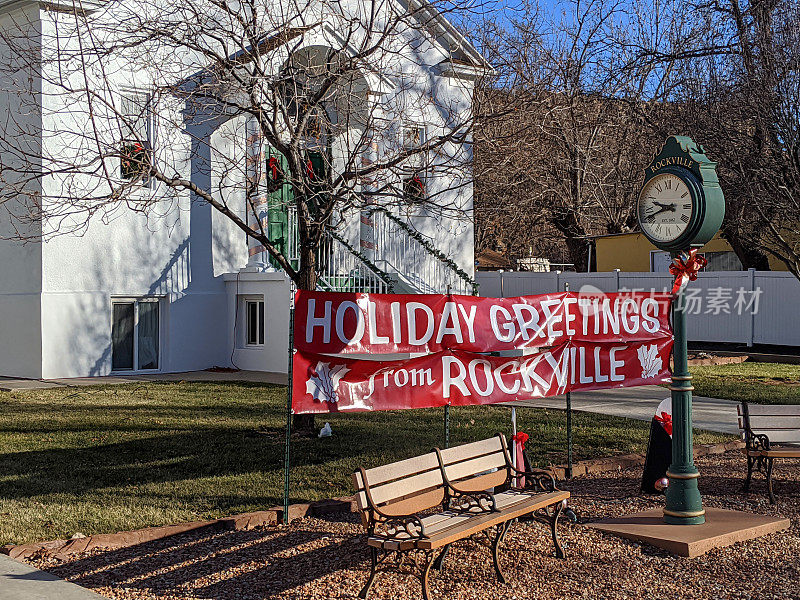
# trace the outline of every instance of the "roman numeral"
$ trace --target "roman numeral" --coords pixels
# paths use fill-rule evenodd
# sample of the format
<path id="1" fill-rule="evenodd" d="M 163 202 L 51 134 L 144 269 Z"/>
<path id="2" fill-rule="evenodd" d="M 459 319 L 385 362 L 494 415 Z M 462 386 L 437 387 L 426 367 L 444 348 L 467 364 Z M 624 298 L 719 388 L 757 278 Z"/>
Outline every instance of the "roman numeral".
<path id="1" fill-rule="evenodd" d="M 668 179 L 668 180 L 665 181 L 665 188 L 671 190 L 672 188 L 671 183 L 672 185 L 672 181 Z"/>
<path id="2" fill-rule="evenodd" d="M 690 215 L 683 214 L 681 218 L 681 219 L 684 223 L 688 223 L 690 219 L 689 216 Z"/>
<path id="3" fill-rule="evenodd" d="M 687 196 L 688 194 L 688 192 L 684 192 L 681 196 L 681 198 L 683 198 Z"/>
<path id="4" fill-rule="evenodd" d="M 692 207 L 691 204 L 684 204 L 683 207 L 684 210 L 691 210 Z"/>

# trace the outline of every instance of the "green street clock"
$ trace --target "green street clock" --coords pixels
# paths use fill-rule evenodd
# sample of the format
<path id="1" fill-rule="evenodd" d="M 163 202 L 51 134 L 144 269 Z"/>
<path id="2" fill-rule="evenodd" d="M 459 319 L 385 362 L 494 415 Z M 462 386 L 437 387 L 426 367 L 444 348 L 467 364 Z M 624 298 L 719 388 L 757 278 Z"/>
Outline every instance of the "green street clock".
<path id="1" fill-rule="evenodd" d="M 658 248 L 674 252 L 702 246 L 714 237 L 721 226 L 725 210 L 724 198 L 716 173 L 716 164 L 705 155 L 704 150 L 689 137 L 681 136 L 671 136 L 666 141 L 660 151 L 645 170 L 645 178 L 637 203 L 637 217 L 642 232 Z"/>

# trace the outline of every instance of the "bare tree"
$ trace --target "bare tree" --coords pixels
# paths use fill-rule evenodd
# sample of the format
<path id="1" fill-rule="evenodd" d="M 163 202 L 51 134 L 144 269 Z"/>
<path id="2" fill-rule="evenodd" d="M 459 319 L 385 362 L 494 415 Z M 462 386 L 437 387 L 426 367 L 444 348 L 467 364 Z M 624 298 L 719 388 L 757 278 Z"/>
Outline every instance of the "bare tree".
<path id="1" fill-rule="evenodd" d="M 646 126 L 642 115 L 655 109 L 644 100 L 660 93 L 661 86 L 646 90 L 647 73 L 622 70 L 623 58 L 611 51 L 613 41 L 628 33 L 628 4 L 592 0 L 565 3 L 565 13 L 554 18 L 530 3 L 506 30 L 495 31 L 486 42 L 493 60 L 500 68 L 499 77 L 478 96 L 481 110 L 493 116 L 488 120 L 481 120 L 476 136 L 476 213 L 509 213 L 507 232 L 517 253 L 530 246 L 541 246 L 540 230 L 555 232 L 566 247 L 568 259 L 580 270 L 586 269 L 591 235 L 629 231 L 634 225 L 633 207 L 652 134 Z M 483 228 L 487 221 L 479 221 L 479 241 L 486 244 Z M 522 222 L 540 225 L 530 229 L 517 227 Z M 552 249 L 552 238 L 545 243 Z"/>
<path id="2" fill-rule="evenodd" d="M 692 0 L 676 0 L 658 5 L 659 29 L 645 34 L 627 48 L 632 51 L 627 69 L 657 73 L 670 80 L 669 99 L 672 105 L 671 114 L 657 125 L 661 130 L 680 128 L 692 134 L 719 163 L 718 170 L 727 201 L 727 212 L 722 231 L 744 266 L 767 270 L 769 254 L 781 260 L 796 276 L 800 275 L 800 244 L 796 234 L 800 213 L 798 194 L 800 167 L 798 160 L 798 117 L 800 106 L 798 71 L 800 64 L 800 7 L 792 0 L 774 0 L 697 2 Z"/>
<path id="3" fill-rule="evenodd" d="M 326 0 L 179 0 L 175 2 L 112 0 L 98 4 L 74 0 L 74 4 L 54 6 L 38 29 L 20 12 L 7 14 L 2 23 L 0 79 L 9 98 L 9 110 L 0 126 L 0 206 L 14 238 L 33 240 L 85 230 L 91 220 L 107 218 L 119 209 L 164 214 L 185 209 L 192 203 L 206 203 L 250 237 L 253 250 L 262 251 L 301 288 L 314 289 L 325 234 L 336 229 L 349 211 L 419 205 L 433 218 L 471 218 L 471 86 L 486 66 L 444 16 L 464 9 L 458 3 L 436 6 L 424 0 L 406 2 Z M 299 246 L 292 255 L 284 220 L 293 220 L 299 232 Z"/>

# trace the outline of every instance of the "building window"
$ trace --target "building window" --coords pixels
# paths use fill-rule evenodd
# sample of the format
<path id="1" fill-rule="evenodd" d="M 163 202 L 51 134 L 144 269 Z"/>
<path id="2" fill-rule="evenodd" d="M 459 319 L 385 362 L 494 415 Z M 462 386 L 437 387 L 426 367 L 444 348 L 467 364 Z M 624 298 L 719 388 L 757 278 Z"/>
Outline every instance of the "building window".
<path id="1" fill-rule="evenodd" d="M 705 272 L 718 271 L 739 271 L 743 270 L 742 263 L 733 251 L 715 251 L 698 253 L 708 261 L 707 266 L 701 270 Z M 672 259 L 669 252 L 661 251 L 651 251 L 651 272 L 667 272 L 672 263 Z"/>
<path id="2" fill-rule="evenodd" d="M 410 150 L 418 148 L 422 146 L 426 143 L 426 133 L 424 127 L 417 126 L 405 125 L 403 128 L 403 149 Z"/>
<path id="3" fill-rule="evenodd" d="M 159 369 L 160 351 L 160 302 L 155 297 L 135 300 L 113 300 L 112 305 L 112 371 L 155 370 Z"/>
<path id="4" fill-rule="evenodd" d="M 120 144 L 120 174 L 123 179 L 131 180 L 140 178 L 144 181 L 148 181 L 153 158 L 153 140 L 154 122 L 152 106 L 152 98 L 143 91 L 124 91 L 121 97 L 120 108 L 122 138 Z"/>
<path id="5" fill-rule="evenodd" d="M 246 314 L 246 345 L 264 345 L 264 302 L 260 300 L 248 300 L 245 302 Z"/>
<path id="6" fill-rule="evenodd" d="M 743 270 L 742 264 L 734 251 L 720 251 L 716 252 L 706 252 L 702 254 L 707 259 L 708 263 L 704 270 L 707 271 L 739 271 Z"/>

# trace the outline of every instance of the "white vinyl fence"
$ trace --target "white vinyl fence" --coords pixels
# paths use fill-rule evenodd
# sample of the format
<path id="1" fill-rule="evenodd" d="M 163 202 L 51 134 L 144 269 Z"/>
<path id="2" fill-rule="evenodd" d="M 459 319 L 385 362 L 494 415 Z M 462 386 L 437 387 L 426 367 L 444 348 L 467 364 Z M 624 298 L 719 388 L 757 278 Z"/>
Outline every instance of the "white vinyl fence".
<path id="1" fill-rule="evenodd" d="M 720 271 L 700 273 L 697 281 L 690 283 L 687 289 L 687 325 L 690 341 L 800 346 L 800 319 L 797 312 L 800 307 L 800 283 L 791 273 L 751 271 Z M 487 297 L 506 297 L 550 293 L 564 290 L 567 283 L 571 291 L 670 291 L 674 279 L 668 274 L 625 272 L 615 271 L 598 273 L 552 272 L 477 272 L 476 278 L 480 286 L 480 295 Z"/>

